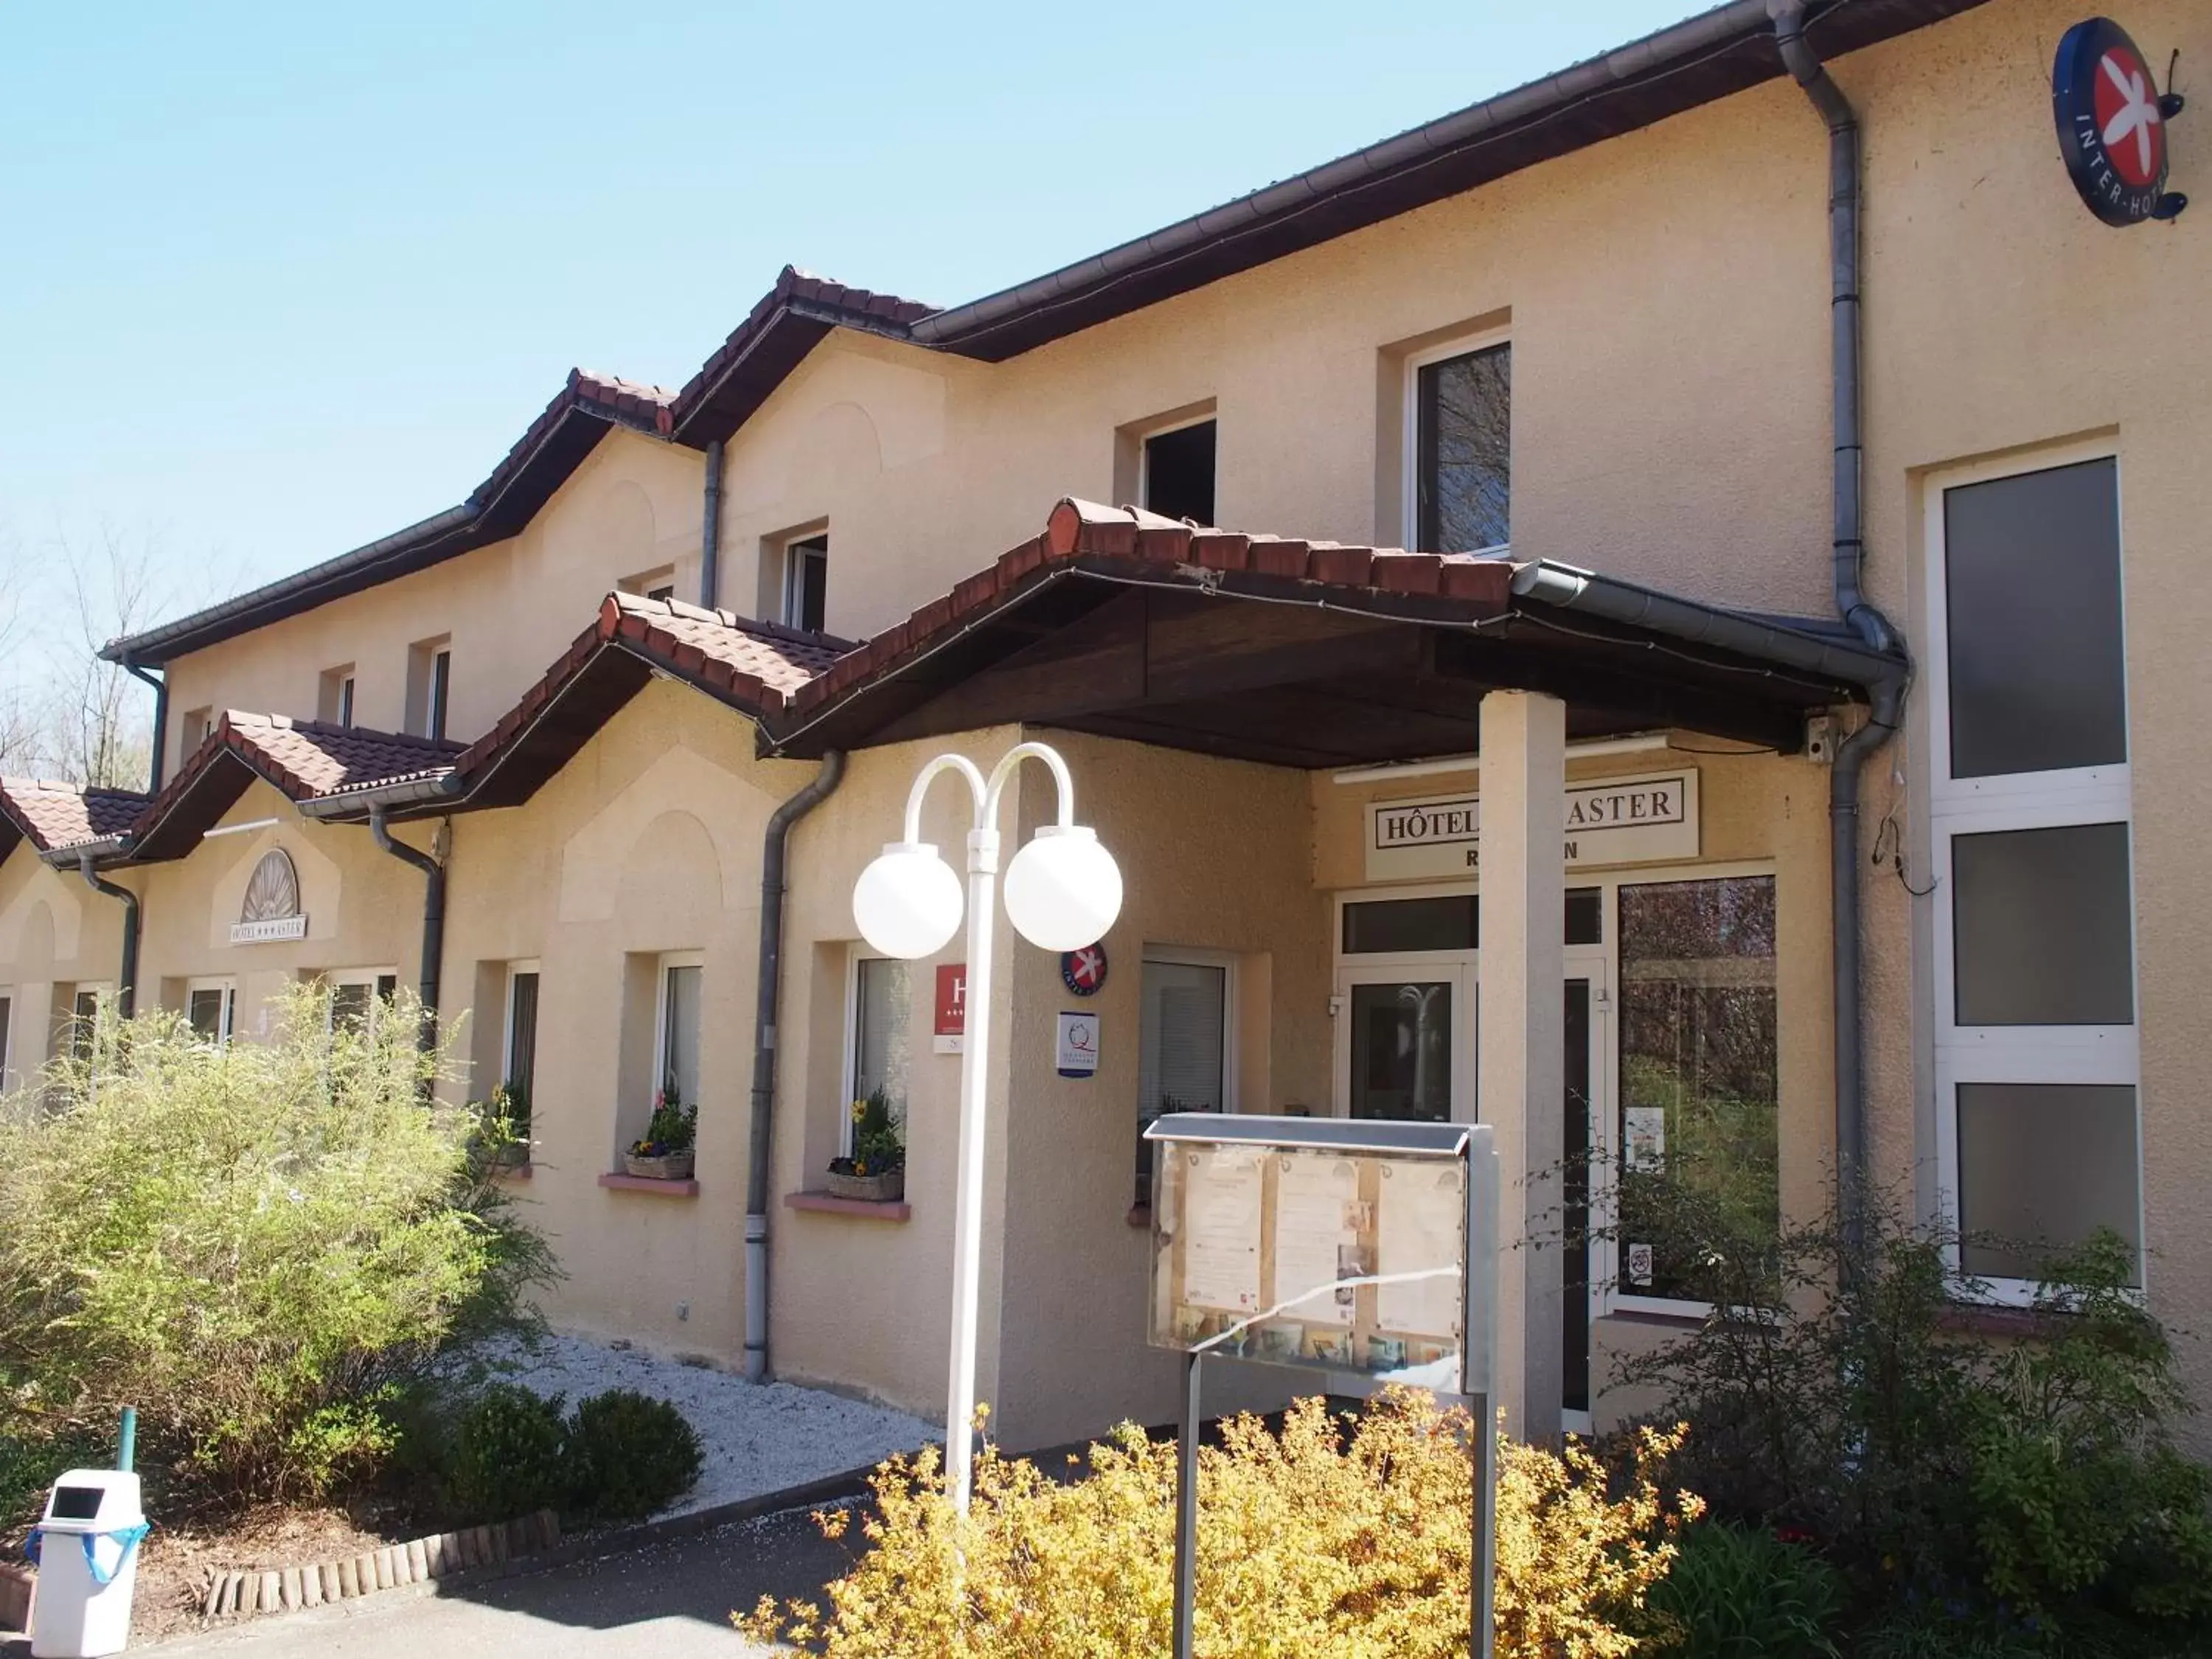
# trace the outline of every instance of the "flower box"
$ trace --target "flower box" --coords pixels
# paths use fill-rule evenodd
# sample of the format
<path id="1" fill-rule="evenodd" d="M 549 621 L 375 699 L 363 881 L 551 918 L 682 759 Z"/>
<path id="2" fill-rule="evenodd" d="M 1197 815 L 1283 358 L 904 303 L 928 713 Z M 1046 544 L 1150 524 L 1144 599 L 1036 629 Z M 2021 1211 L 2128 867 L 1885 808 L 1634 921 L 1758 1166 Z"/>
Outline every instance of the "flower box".
<path id="1" fill-rule="evenodd" d="M 626 1153 L 623 1158 L 625 1173 L 635 1178 L 674 1181 L 690 1180 L 694 1175 L 695 1153 L 688 1151 L 657 1156 L 643 1156 Z"/>
<path id="2" fill-rule="evenodd" d="M 841 1173 L 832 1169 L 825 1174 L 825 1190 L 833 1197 L 870 1202 L 894 1202 L 903 1198 L 904 1174 L 903 1168 L 882 1173 L 862 1176 Z"/>

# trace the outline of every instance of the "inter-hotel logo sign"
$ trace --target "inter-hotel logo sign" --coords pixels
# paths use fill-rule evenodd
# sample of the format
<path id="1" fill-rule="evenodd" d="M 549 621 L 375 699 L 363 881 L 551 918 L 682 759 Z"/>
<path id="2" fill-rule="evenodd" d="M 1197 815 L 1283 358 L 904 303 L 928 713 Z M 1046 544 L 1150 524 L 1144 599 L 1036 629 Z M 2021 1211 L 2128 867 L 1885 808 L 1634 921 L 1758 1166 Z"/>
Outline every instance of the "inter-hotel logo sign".
<path id="1" fill-rule="evenodd" d="M 1565 860 L 1571 866 L 1675 860 L 1697 857 L 1699 848 L 1697 772 L 1687 772 L 1573 784 L 1564 796 Z M 1480 796 L 1466 794 L 1443 798 L 1370 803 L 1365 874 L 1370 881 L 1470 875 L 1479 868 Z"/>

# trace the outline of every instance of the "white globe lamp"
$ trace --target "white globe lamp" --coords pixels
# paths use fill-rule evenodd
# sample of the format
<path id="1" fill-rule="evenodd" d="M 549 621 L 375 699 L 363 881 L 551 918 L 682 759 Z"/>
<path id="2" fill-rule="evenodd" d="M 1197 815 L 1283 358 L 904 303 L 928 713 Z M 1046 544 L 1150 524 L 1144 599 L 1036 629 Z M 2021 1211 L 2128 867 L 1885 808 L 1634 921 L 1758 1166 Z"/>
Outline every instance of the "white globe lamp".
<path id="1" fill-rule="evenodd" d="M 1006 870 L 1004 891 L 1006 909 L 1015 928 L 1033 945 L 1053 952 L 1078 950 L 1098 942 L 1112 927 L 1122 903 L 1123 886 L 1119 867 L 1090 828 L 1073 824 L 1040 827 L 1032 840 L 1017 853 Z"/>
<path id="2" fill-rule="evenodd" d="M 854 887 L 853 904 L 855 924 L 870 946 L 890 957 L 912 961 L 933 956 L 952 939 L 963 918 L 963 896 L 961 881 L 931 844 L 902 841 L 887 844 L 883 853 L 865 869 Z"/>

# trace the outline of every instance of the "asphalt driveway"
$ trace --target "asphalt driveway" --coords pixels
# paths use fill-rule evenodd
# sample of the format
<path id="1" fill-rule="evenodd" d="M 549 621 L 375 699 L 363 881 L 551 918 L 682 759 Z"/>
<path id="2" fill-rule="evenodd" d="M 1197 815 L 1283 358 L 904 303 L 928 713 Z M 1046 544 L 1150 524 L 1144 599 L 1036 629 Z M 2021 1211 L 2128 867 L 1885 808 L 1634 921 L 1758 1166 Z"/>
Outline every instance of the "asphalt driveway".
<path id="1" fill-rule="evenodd" d="M 492 1655 L 527 1654 L 533 1659 L 738 1659 L 774 1652 L 739 1636 L 728 1621 L 732 1608 L 750 1608 L 762 1595 L 813 1597 L 847 1565 L 848 1546 L 824 1540 L 805 1510 L 727 1524 L 707 1533 L 443 1594 L 407 1590 L 194 1635 L 144 1650 L 171 1659 L 222 1655 L 238 1659 L 486 1659 Z M 0 1643 L 0 1659 L 26 1659 L 27 1642 Z"/>

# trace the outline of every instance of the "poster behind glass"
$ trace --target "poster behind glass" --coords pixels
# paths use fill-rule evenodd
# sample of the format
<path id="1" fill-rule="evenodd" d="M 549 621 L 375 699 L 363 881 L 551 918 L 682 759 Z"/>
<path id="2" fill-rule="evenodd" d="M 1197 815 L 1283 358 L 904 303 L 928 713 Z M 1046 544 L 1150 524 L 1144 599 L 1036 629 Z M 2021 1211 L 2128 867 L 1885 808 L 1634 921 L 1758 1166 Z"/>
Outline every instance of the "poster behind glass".
<path id="1" fill-rule="evenodd" d="M 1468 1172 L 1461 1158 L 1164 1140 L 1156 1143 L 1151 1343 L 1155 1346 L 1394 1380 L 1449 1393 L 1460 1390 Z"/>

